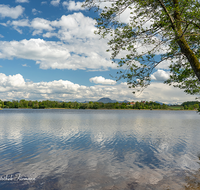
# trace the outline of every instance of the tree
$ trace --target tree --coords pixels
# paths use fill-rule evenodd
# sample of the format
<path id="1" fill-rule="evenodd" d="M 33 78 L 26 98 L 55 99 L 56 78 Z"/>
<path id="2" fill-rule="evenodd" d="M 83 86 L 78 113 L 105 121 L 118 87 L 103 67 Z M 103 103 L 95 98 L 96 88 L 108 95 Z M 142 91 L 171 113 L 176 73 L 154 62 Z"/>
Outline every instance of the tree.
<path id="1" fill-rule="evenodd" d="M 45 101 L 40 102 L 42 101 L 39 102 L 39 107 L 40 109 L 44 109 L 47 108 L 46 103 Z M 37 105 L 36 107 L 38 108 Z"/>
<path id="2" fill-rule="evenodd" d="M 108 44 L 110 47 L 107 51 L 111 51 L 111 58 L 113 62 L 117 62 L 119 66 L 124 68 L 118 73 L 117 81 L 122 78 L 126 78 L 129 86 L 135 88 L 139 87 L 139 89 L 146 87 L 150 84 L 152 73 L 158 65 L 167 61 L 170 61 L 171 65 L 169 67 L 171 75 L 169 80 L 165 81 L 167 84 L 184 89 L 186 93 L 193 94 L 199 94 L 200 90 L 200 7 L 200 0 L 103 0 L 105 1 L 99 0 L 97 5 L 97 0 L 85 0 L 84 6 L 91 8 L 95 8 L 99 13 L 99 17 L 96 19 L 97 23 L 97 29 L 96 33 L 103 37 L 107 36 L 109 40 Z M 127 23 L 120 22 L 120 17 L 125 12 L 130 12 L 129 20 Z M 101 9 L 100 2 L 107 3 L 108 6 Z"/>
<path id="3" fill-rule="evenodd" d="M 19 107 L 19 103 L 18 100 L 13 100 L 9 107 L 9 108 L 13 107 L 11 108 L 18 108 Z"/>
<path id="4" fill-rule="evenodd" d="M 0 99 L 0 109 L 3 107 L 3 103 Z"/>
<path id="5" fill-rule="evenodd" d="M 19 101 L 19 108 L 28 108 L 28 101 L 27 101 L 23 99 Z"/>
<path id="6" fill-rule="evenodd" d="M 99 102 L 94 102 L 93 107 L 93 109 L 99 109 L 99 106 L 100 108 Z"/>
<path id="7" fill-rule="evenodd" d="M 35 109 L 38 109 L 39 108 L 39 104 L 37 100 L 32 102 L 34 103 L 32 105 L 34 106 L 31 108 Z"/>

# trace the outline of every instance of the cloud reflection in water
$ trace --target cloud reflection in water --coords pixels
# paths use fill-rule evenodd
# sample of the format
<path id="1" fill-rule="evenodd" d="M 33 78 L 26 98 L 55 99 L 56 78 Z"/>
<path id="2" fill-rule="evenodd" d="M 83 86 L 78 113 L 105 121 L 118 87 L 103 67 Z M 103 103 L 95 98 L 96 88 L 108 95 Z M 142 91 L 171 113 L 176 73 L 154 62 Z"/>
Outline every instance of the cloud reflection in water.
<path id="1" fill-rule="evenodd" d="M 194 173 L 199 170 L 198 158 L 200 141 L 199 137 L 200 133 L 198 126 L 200 118 L 195 112 L 153 111 L 119 110 L 3 110 L 0 114 L 1 123 L 0 128 L 1 135 L 0 154 L 1 161 L 0 166 L 0 175 L 2 176 L 19 172 L 21 175 L 36 178 L 36 181 L 14 181 L 10 182 L 0 181 L 0 187 L 14 189 L 15 185 L 28 189 L 32 187 L 38 189 L 137 189 L 163 189 L 168 187 L 178 189 L 183 188 L 186 184 L 185 177 Z"/>

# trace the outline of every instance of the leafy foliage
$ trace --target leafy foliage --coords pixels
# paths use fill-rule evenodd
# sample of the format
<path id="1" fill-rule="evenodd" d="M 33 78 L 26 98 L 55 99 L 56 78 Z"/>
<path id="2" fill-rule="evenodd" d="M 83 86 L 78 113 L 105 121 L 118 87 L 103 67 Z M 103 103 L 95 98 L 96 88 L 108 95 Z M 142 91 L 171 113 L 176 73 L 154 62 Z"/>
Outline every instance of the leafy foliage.
<path id="1" fill-rule="evenodd" d="M 195 110 L 193 109 L 198 110 L 199 113 L 200 109 L 199 111 L 200 103 L 200 102 L 196 101 L 187 101 L 189 102 L 184 102 L 181 104 L 184 108 L 186 110 Z"/>
<path id="2" fill-rule="evenodd" d="M 177 87 L 181 89 L 184 89 L 185 92 L 189 94 L 200 94 L 200 85 L 199 81 L 194 72 L 189 64 L 189 63 L 184 64 L 180 63 L 178 64 L 170 65 L 170 67 L 169 67 L 171 72 L 170 79 L 166 80 L 165 83 L 171 85 L 172 83 L 174 87 Z"/>
<path id="3" fill-rule="evenodd" d="M 97 23 L 97 29 L 96 33 L 109 39 L 108 43 L 110 47 L 107 51 L 111 51 L 111 59 L 119 65 L 122 69 L 116 78 L 118 81 L 122 78 L 127 79 L 129 86 L 137 89 L 137 87 L 143 88 L 149 86 L 151 79 L 151 75 L 159 64 L 163 64 L 167 61 L 171 61 L 170 71 L 171 75 L 170 79 L 165 82 L 168 84 L 172 84 L 176 87 L 184 89 L 187 94 L 199 94 L 200 88 L 200 20 L 200 1 L 196 0 L 111 0 L 98 1 L 94 0 L 86 0 L 84 6 L 91 8 L 95 8 L 99 13 L 99 17 L 96 19 Z M 129 13 L 129 22 L 121 22 L 120 17 L 124 12 Z M 102 8 L 100 7 L 101 3 L 107 3 L 109 6 Z"/>

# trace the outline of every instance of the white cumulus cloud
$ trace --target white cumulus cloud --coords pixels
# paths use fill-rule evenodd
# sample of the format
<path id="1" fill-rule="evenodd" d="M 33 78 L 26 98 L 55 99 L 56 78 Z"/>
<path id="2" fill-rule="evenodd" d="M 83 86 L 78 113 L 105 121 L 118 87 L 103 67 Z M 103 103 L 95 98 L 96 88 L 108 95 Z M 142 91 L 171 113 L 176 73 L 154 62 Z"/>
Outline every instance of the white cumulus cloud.
<path id="1" fill-rule="evenodd" d="M 158 69 L 156 72 L 151 75 L 151 79 L 154 80 L 160 81 L 164 81 L 168 79 L 169 79 L 170 74 L 168 74 L 170 73 L 163 70 Z"/>
<path id="2" fill-rule="evenodd" d="M 180 104 L 185 101 L 195 101 L 196 96 L 188 95 L 178 88 L 173 88 L 175 87 L 164 84 L 161 82 L 152 82 L 150 86 L 149 86 L 141 93 L 135 94 L 136 98 L 141 100 L 156 101 L 162 102 L 165 103 L 176 103 Z"/>
<path id="3" fill-rule="evenodd" d="M 103 97 L 108 97 L 120 101 L 124 100 L 133 101 L 139 101 L 143 100 L 150 101 L 158 101 L 166 103 L 181 103 L 185 101 L 190 101 L 194 100 L 196 96 L 186 95 L 182 90 L 166 85 L 162 83 L 153 83 L 141 93 L 137 94 L 132 93 L 133 89 L 129 89 L 126 83 L 114 84 L 111 87 L 105 84 L 90 86 L 79 85 L 67 80 L 57 80 L 46 82 L 40 82 L 36 83 L 32 82 L 26 82 L 21 74 L 11 75 L 7 76 L 0 72 L 0 99 L 3 100 L 24 99 L 39 100 L 45 100 L 47 99 L 61 101 L 83 101 L 87 100 L 96 101 Z"/>
<path id="4" fill-rule="evenodd" d="M 5 74 L 1 73 L 0 74 L 0 86 L 3 87 L 22 87 L 26 84 L 25 83 L 24 79 L 22 75 L 18 74 L 11 76 L 13 75 L 6 76 Z"/>
<path id="5" fill-rule="evenodd" d="M 0 41 L 0 58 L 8 58 L 10 59 L 16 57 L 18 58 L 35 60 L 37 64 L 39 64 L 41 69 L 70 69 L 77 70 L 75 69 L 90 70 L 107 70 L 110 68 L 117 69 L 117 64 L 111 62 L 110 57 L 110 53 L 105 51 L 108 48 L 106 39 L 99 40 L 98 36 L 94 34 L 95 26 L 95 22 L 91 17 L 86 17 L 81 13 L 75 13 L 71 15 L 64 15 L 58 20 L 50 21 L 46 19 L 36 18 L 31 21 L 27 19 L 18 20 L 10 22 L 11 27 L 12 26 L 22 34 L 23 27 L 30 27 L 33 31 L 33 35 L 41 35 L 44 37 L 49 38 L 54 36 L 61 40 L 59 42 L 51 41 L 46 41 L 40 38 L 27 40 L 15 41 L 7 42 L 9 41 Z"/>
<path id="6" fill-rule="evenodd" d="M 95 27 L 95 22 L 92 18 L 84 16 L 82 13 L 73 13 L 75 14 L 67 15 L 63 15 L 60 20 L 56 21 L 58 20 L 52 22 L 51 25 L 59 29 L 57 37 L 64 41 L 67 41 L 77 39 L 86 40 L 92 38 L 98 38 L 98 37 L 94 35 Z"/>
<path id="7" fill-rule="evenodd" d="M 56 46 L 61 47 L 67 51 L 70 55 L 67 59 L 64 57 L 60 57 L 56 59 L 51 60 L 46 57 L 42 58 L 39 53 L 33 58 L 39 65 L 40 63 L 40 68 L 47 69 L 51 68 L 56 69 L 78 69 L 101 70 L 106 70 L 109 68 L 116 68 L 117 64 L 111 64 L 110 57 L 110 53 L 105 51 L 108 47 L 107 42 L 109 41 L 106 39 L 99 39 L 99 36 L 94 34 L 95 29 L 95 20 L 89 17 L 84 16 L 82 13 L 78 12 L 79 13 L 68 14 L 70 15 L 64 15 L 59 19 L 51 21 L 51 20 L 40 18 L 35 18 L 31 21 L 27 19 L 17 20 L 7 23 L 6 22 L 6 26 L 10 25 L 22 35 L 23 27 L 30 27 L 33 36 L 41 36 L 41 38 L 47 38 L 56 37 L 62 42 L 56 42 L 56 45 Z M 135 47 L 140 54 L 143 50 L 147 52 L 154 47 L 151 44 L 145 48 L 141 48 L 141 43 L 138 38 L 138 42 Z M 127 51 L 122 51 L 117 58 L 120 58 L 127 55 Z M 9 54 L 2 50 L 0 46 L 0 57 L 5 57 L 5 54 Z M 167 65 L 163 63 L 157 67 L 161 69 Z M 23 45 L 25 46 L 21 46 L 22 52 L 29 50 L 22 50 L 27 46 Z M 50 43 L 55 43 L 49 41 L 42 44 L 46 43 L 48 47 Z M 12 57 L 19 57 L 27 59 L 16 54 Z M 155 38 L 156 43 L 160 43 L 159 39 Z M 16 44 L 10 42 L 10 45 Z M 58 48 L 59 53 L 61 48 Z M 48 50 L 43 50 L 46 52 Z M 35 38 L 35 42 L 37 41 Z M 18 42 L 19 44 L 22 42 Z M 157 52 L 158 54 L 161 52 Z M 33 39 L 30 40 L 33 41 Z M 161 50 L 161 48 L 158 49 Z"/>
<path id="8" fill-rule="evenodd" d="M 53 6 L 58 6 L 60 2 L 60 0 L 52 0 L 51 3 Z"/>
<path id="9" fill-rule="evenodd" d="M 131 96 L 131 90 L 127 91 L 128 88 L 124 85 L 118 85 L 119 88 L 123 88 L 127 90 L 126 94 L 122 89 L 123 93 L 118 92 L 118 87 L 111 87 L 102 85 L 90 86 L 85 86 L 73 83 L 67 80 L 57 80 L 46 82 L 40 82 L 36 83 L 30 82 L 25 82 L 25 81 L 22 75 L 18 74 L 11 76 L 7 76 L 0 72 L 0 99 L 9 100 L 27 98 L 25 99 L 40 100 L 49 99 L 56 100 L 69 101 L 71 100 L 76 101 L 80 101 L 91 100 L 96 101 L 103 97 L 111 96 L 118 99 L 127 97 L 127 95 Z"/>
<path id="10" fill-rule="evenodd" d="M 19 32 L 21 35 L 23 33 L 21 29 L 19 28 L 22 27 L 29 27 L 30 25 L 29 20 L 27 19 L 23 19 L 21 20 L 15 20 L 10 23 L 13 27 L 13 28 Z"/>
<path id="11" fill-rule="evenodd" d="M 5 26 L 9 26 L 8 25 L 21 27 L 28 26 L 33 30 L 33 35 L 39 34 L 40 35 L 46 36 L 45 32 L 47 31 L 48 32 L 48 36 L 52 36 L 51 31 L 58 38 L 62 41 L 68 41 L 66 42 L 73 41 L 79 39 L 83 42 L 87 41 L 91 39 L 99 39 L 99 37 L 93 33 L 96 30 L 95 25 L 95 20 L 89 17 L 84 16 L 83 14 L 79 12 L 80 13 L 76 13 L 69 15 L 63 15 L 60 19 L 52 21 L 42 18 L 34 18 L 31 22 L 27 19 L 25 19 L 19 20 L 14 23 L 15 22 L 1 23 L 1 24 Z M 23 26 L 23 25 L 19 24 L 25 21 L 23 20 L 27 20 L 28 24 Z M 58 30 L 55 34 L 54 30 Z"/>
<path id="12" fill-rule="evenodd" d="M 38 9 L 33 8 L 32 11 L 33 14 L 36 15 L 42 12 L 37 10 Z"/>
<path id="13" fill-rule="evenodd" d="M 45 69 L 50 69 L 48 68 L 57 69 L 70 69 L 75 70 L 79 69 L 84 70 L 88 69 L 93 70 L 105 70 L 109 68 L 116 68 L 116 65 L 112 64 L 110 60 L 106 60 L 104 57 L 93 51 L 91 47 L 85 51 L 84 47 L 79 47 L 77 43 L 73 49 L 70 45 L 66 45 L 60 42 L 56 42 L 50 41 L 47 42 L 42 39 L 32 39 L 28 40 L 24 39 L 26 40 L 6 42 L 8 41 L 0 41 L 0 58 L 8 58 L 6 59 L 19 58 L 37 61 L 35 62 L 40 65 L 40 68 Z"/>
<path id="14" fill-rule="evenodd" d="M 15 19 L 16 19 L 24 12 L 24 8 L 23 7 L 19 5 L 15 7 L 11 7 L 7 5 L 1 4 L 0 5 L 0 17 L 9 17 Z"/>
<path id="15" fill-rule="evenodd" d="M 84 10 L 87 8 L 83 7 L 82 6 L 83 2 L 79 2 L 71 1 L 67 2 L 69 1 L 65 1 L 62 3 L 63 7 L 64 7 L 71 11 L 75 11 Z"/>
<path id="16" fill-rule="evenodd" d="M 112 84 L 112 85 L 116 84 L 116 81 L 109 79 L 105 79 L 105 78 L 101 76 L 97 76 L 89 79 L 91 83 L 92 82 L 96 84 Z"/>
<path id="17" fill-rule="evenodd" d="M 33 35 L 39 34 L 43 33 L 43 30 L 51 31 L 54 30 L 50 24 L 51 24 L 51 22 L 45 19 L 41 18 L 37 18 L 33 19 L 31 23 L 31 27 L 35 29 L 35 32 L 34 30 Z"/>
<path id="18" fill-rule="evenodd" d="M 15 20 L 11 22 L 11 26 L 12 25 L 15 27 L 21 27 L 30 26 L 29 21 L 28 19 L 24 19 L 20 20 Z"/>

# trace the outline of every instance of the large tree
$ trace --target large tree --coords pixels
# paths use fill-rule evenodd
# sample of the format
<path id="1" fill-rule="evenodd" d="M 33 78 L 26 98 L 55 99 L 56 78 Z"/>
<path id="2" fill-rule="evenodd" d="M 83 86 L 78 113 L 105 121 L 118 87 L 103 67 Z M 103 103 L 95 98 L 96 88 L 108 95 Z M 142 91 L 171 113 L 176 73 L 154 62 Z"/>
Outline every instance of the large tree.
<path id="1" fill-rule="evenodd" d="M 109 39 L 108 43 L 110 47 L 108 51 L 112 52 L 111 59 L 118 64 L 122 68 L 118 75 L 117 79 L 123 78 L 127 79 L 129 86 L 134 88 L 141 87 L 145 87 L 149 85 L 151 80 L 151 75 L 159 64 L 170 63 L 169 69 L 171 74 L 169 80 L 164 82 L 177 87 L 184 89 L 186 93 L 193 94 L 199 94 L 200 90 L 200 0 L 102 0 L 86 0 L 84 6 L 91 8 L 95 8 L 99 12 L 97 20 L 97 29 L 96 33 Z M 129 13 L 129 20 L 126 22 L 122 22 L 119 17 L 125 13 Z M 101 7 L 104 5 L 108 5 L 103 8 Z"/>

